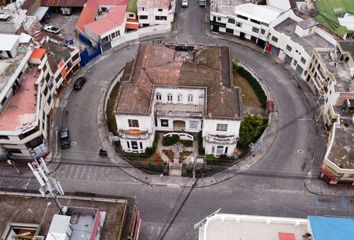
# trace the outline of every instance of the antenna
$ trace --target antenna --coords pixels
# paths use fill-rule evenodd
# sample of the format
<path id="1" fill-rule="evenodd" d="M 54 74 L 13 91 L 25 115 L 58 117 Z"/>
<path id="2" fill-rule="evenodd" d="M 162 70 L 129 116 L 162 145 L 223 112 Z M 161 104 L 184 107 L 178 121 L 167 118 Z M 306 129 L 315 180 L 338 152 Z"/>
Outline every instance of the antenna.
<path id="1" fill-rule="evenodd" d="M 39 191 L 43 197 L 48 197 L 53 198 L 54 201 L 58 208 L 61 215 L 65 214 L 63 213 L 63 207 L 59 201 L 58 196 L 63 196 L 64 192 L 61 186 L 60 182 L 56 181 L 54 178 L 50 178 L 48 177 L 49 171 L 43 158 L 41 158 L 38 162 L 35 158 L 32 163 L 28 163 L 29 168 L 30 168 L 40 185 Z"/>

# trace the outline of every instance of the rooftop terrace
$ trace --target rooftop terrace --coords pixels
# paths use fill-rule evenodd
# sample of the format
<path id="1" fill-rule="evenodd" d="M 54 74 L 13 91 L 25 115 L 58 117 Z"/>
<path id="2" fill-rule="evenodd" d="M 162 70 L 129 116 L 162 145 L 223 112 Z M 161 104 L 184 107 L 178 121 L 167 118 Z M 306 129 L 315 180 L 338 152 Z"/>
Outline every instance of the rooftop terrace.
<path id="1" fill-rule="evenodd" d="M 72 50 L 68 47 L 67 46 L 58 44 L 50 41 L 46 41 L 42 46 L 41 48 L 43 48 L 47 50 L 48 61 L 53 72 L 54 72 L 57 70 L 59 62 L 60 62 L 63 58 L 65 62 L 71 55 Z"/>
<path id="2" fill-rule="evenodd" d="M 252 216 L 225 214 L 217 214 L 217 215 L 210 217 L 205 224 L 205 233 L 204 237 L 198 239 L 205 240 L 233 240 L 237 239 L 248 240 L 262 239 L 263 240 L 286 239 L 301 239 L 304 234 L 308 232 L 307 227 L 307 219 L 284 218 L 274 217 Z M 296 238 L 280 238 L 280 235 L 285 236 L 293 236 Z"/>
<path id="3" fill-rule="evenodd" d="M 22 63 L 23 67 L 27 62 L 27 61 L 24 56 L 30 57 L 30 55 L 26 55 L 27 53 L 30 49 L 26 47 L 18 47 L 17 52 L 17 54 L 15 58 L 4 59 L 0 59 L 0 94 L 2 90 L 3 90 L 15 71 Z"/>
<path id="4" fill-rule="evenodd" d="M 0 234 L 4 231 L 8 221 L 41 224 L 39 235 L 45 236 L 47 234 L 54 214 L 58 214 L 58 210 L 53 201 L 49 199 L 34 197 L 15 197 L 0 195 Z M 127 231 L 123 225 L 124 215 L 125 210 L 128 205 L 127 201 L 123 199 L 116 199 L 116 201 L 112 201 L 88 198 L 88 200 L 77 200 L 74 196 L 70 199 L 60 199 L 63 206 L 78 206 L 88 208 L 96 208 L 102 211 L 106 212 L 106 220 L 103 226 L 101 233 L 101 239 L 113 240 L 116 239 L 125 239 L 124 237 Z M 86 220 L 84 217 L 82 221 Z M 83 239 L 80 236 L 79 239 Z"/>
<path id="5" fill-rule="evenodd" d="M 31 123 L 35 120 L 36 116 L 36 103 L 37 99 L 35 94 L 37 90 L 35 83 L 40 73 L 40 72 L 36 67 L 32 67 L 23 77 L 22 83 L 10 100 L 6 108 L 0 115 L 0 131 L 12 131 L 19 130 L 27 124 Z"/>
<path id="6" fill-rule="evenodd" d="M 231 15 L 235 15 L 235 6 L 242 4 L 246 1 L 243 0 L 221 0 L 217 1 L 213 1 L 211 4 L 211 8 L 210 6 L 211 11 L 220 13 L 225 14 Z"/>
<path id="7" fill-rule="evenodd" d="M 295 32 L 296 27 L 298 23 L 292 19 L 291 18 L 287 18 L 286 20 L 275 26 L 275 30 L 279 32 L 283 33 L 290 37 L 292 41 L 293 41 L 304 47 L 305 51 L 311 56 L 312 53 L 314 48 L 329 48 L 334 47 L 333 45 L 320 36 L 315 32 L 307 36 L 302 37 L 298 36 Z"/>
<path id="8" fill-rule="evenodd" d="M 335 78 L 336 82 L 335 87 L 336 92 L 350 92 L 354 90 L 354 81 L 352 80 L 348 64 L 347 63 L 343 61 L 339 61 L 338 57 L 336 57 L 333 53 L 331 58 L 331 53 L 332 49 L 322 49 L 317 51 L 319 54 L 322 60 L 325 64 L 329 72 L 333 74 Z"/>
<path id="9" fill-rule="evenodd" d="M 354 124 L 352 118 L 354 112 L 350 110 L 345 107 L 339 106 L 334 107 L 336 113 L 340 114 L 340 125 L 336 125 L 332 146 L 328 155 L 327 159 L 334 163 L 341 168 L 350 169 L 354 169 Z"/>

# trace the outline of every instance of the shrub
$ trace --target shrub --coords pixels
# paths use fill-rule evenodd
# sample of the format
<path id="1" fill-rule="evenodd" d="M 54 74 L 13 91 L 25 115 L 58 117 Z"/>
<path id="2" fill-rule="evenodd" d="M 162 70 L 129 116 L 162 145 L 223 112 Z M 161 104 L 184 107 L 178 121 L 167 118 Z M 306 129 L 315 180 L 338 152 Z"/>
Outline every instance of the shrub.
<path id="1" fill-rule="evenodd" d="M 193 141 L 187 140 L 180 140 L 181 143 L 186 147 L 192 147 L 193 145 Z"/>
<path id="2" fill-rule="evenodd" d="M 198 151 L 199 155 L 203 155 L 205 154 L 205 150 L 203 146 L 203 143 L 202 132 L 201 130 L 198 134 Z"/>
<path id="3" fill-rule="evenodd" d="M 215 158 L 213 154 L 208 154 L 207 156 L 206 154 L 206 159 L 207 163 L 211 163 L 215 161 Z"/>
<path id="4" fill-rule="evenodd" d="M 233 70 L 235 71 L 247 81 L 250 85 L 254 91 L 262 106 L 264 109 L 266 106 L 267 98 L 263 89 L 259 83 L 253 76 L 252 74 L 242 67 L 240 66 L 233 67 Z"/>
<path id="5" fill-rule="evenodd" d="M 253 115 L 249 114 L 244 117 L 244 119 L 241 123 L 239 137 L 240 137 L 239 142 L 240 146 L 246 147 L 251 143 L 256 141 L 260 137 L 267 126 L 268 124 L 268 119 L 264 119 L 262 118 L 258 115 Z"/>
<path id="6" fill-rule="evenodd" d="M 163 138 L 162 142 L 163 146 L 169 146 L 173 145 L 179 141 L 179 139 L 180 139 L 178 135 L 174 134 L 175 135 L 172 135 L 168 136 L 170 135 L 163 137 Z"/>
<path id="7" fill-rule="evenodd" d="M 107 120 L 107 124 L 110 132 L 114 134 L 115 135 L 117 135 L 117 128 L 114 110 L 115 110 L 116 101 L 118 96 L 119 89 L 120 83 L 118 82 L 113 88 L 109 96 L 109 98 L 107 102 L 106 110 Z"/>

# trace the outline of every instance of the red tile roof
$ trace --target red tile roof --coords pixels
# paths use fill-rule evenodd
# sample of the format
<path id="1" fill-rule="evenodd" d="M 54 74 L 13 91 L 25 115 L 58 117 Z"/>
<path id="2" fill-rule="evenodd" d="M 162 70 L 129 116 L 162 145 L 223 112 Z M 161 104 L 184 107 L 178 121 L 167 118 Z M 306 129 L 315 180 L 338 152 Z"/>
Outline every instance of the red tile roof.
<path id="1" fill-rule="evenodd" d="M 97 35 L 101 35 L 121 25 L 124 20 L 127 7 L 127 5 L 123 5 L 121 6 L 111 7 L 107 16 L 103 18 L 85 25 L 84 28 L 85 30 L 88 29 L 97 34 Z"/>
<path id="2" fill-rule="evenodd" d="M 46 51 L 46 49 L 40 48 L 35 48 L 32 53 L 31 58 L 41 59 L 42 58 Z"/>
<path id="3" fill-rule="evenodd" d="M 83 7 L 85 5 L 86 1 L 87 0 L 41 0 L 41 4 L 42 6 L 57 7 L 59 6 L 64 7 Z"/>
<path id="4" fill-rule="evenodd" d="M 128 4 L 128 0 L 88 0 L 85 6 L 82 11 L 80 16 L 75 26 L 82 32 L 86 31 L 84 28 L 95 21 L 98 10 L 100 5 L 106 6 L 110 6 L 110 13 L 105 17 L 95 22 L 100 22 L 98 25 L 92 25 L 88 27 L 92 30 L 98 35 L 100 31 L 99 28 L 104 28 L 105 30 L 109 30 L 122 24 L 125 14 L 126 8 Z M 102 20 L 106 18 L 110 19 L 103 21 Z M 113 27 L 112 23 L 116 24 Z M 123 14 L 123 8 L 125 9 Z M 118 16 L 114 16 L 115 13 Z"/>

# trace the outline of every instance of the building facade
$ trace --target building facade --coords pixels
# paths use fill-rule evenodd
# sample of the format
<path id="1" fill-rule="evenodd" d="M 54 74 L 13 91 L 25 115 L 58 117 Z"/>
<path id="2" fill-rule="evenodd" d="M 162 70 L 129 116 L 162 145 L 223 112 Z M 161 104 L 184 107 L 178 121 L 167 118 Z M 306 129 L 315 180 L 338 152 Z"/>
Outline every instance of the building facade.
<path id="1" fill-rule="evenodd" d="M 122 149 L 127 152 L 144 152 L 147 148 L 152 146 L 156 131 L 171 132 L 184 132 L 195 134 L 201 131 L 203 138 L 203 144 L 206 154 L 213 154 L 217 156 L 224 155 L 232 156 L 235 150 L 239 134 L 239 130 L 242 114 L 240 90 L 232 86 L 228 48 L 214 47 L 191 46 L 187 47 L 158 45 L 142 45 L 139 50 L 138 56 L 132 72 L 122 76 L 130 76 L 122 80 L 116 111 L 116 120 Z"/>
<path id="2" fill-rule="evenodd" d="M 142 27 L 164 24 L 170 24 L 173 22 L 175 9 L 176 5 L 176 0 L 164 0 L 160 1 L 156 0 L 138 0 L 137 3 L 137 16 L 139 21 L 139 25 Z"/>
<path id="3" fill-rule="evenodd" d="M 0 148 L 2 158 L 17 160 L 29 160 L 35 157 L 39 157 L 49 152 L 48 142 L 51 112 L 54 106 L 54 101 L 57 96 L 57 91 L 72 73 L 78 69 L 80 60 L 78 49 L 73 48 L 69 50 L 65 46 L 60 46 L 48 39 L 45 42 L 41 47 L 36 47 L 33 43 L 25 45 L 21 44 L 17 46 L 17 53 L 10 58 L 1 60 L 4 72 L 0 74 L 3 87 L 0 92 L 1 106 L 0 129 Z M 66 58 L 60 58 L 60 53 L 55 54 L 54 49 L 59 47 L 61 54 L 67 53 Z M 10 75 L 4 76 L 10 69 L 14 70 Z M 5 36 L 0 36 L 0 39 L 4 40 Z M 59 66 L 55 69 L 53 65 Z"/>

